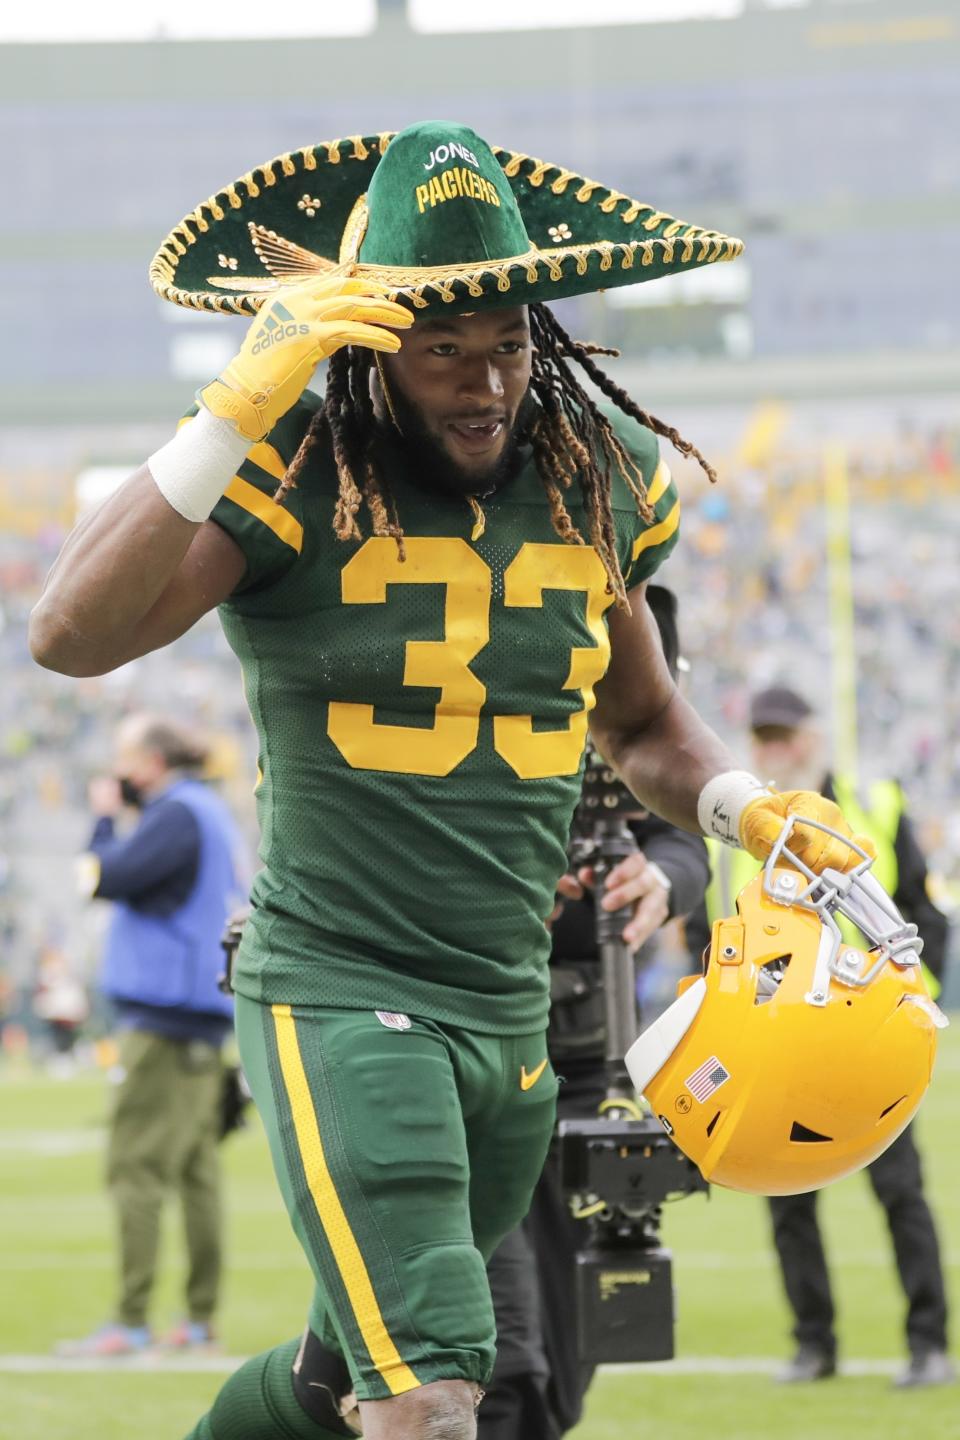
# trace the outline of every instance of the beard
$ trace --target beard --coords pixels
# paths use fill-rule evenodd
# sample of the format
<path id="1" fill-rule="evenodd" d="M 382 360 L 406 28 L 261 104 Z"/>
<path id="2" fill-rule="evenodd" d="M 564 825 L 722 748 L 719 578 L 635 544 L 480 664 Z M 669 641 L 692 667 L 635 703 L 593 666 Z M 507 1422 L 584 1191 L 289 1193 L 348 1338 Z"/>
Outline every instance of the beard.
<path id="1" fill-rule="evenodd" d="M 390 399 L 397 422 L 396 427 L 388 417 L 384 424 L 384 432 L 405 457 L 416 483 L 426 490 L 454 496 L 484 496 L 498 489 L 518 473 L 522 463 L 520 451 L 525 438 L 524 421 L 529 415 L 534 403 L 528 390 L 511 424 L 500 452 L 494 460 L 483 466 L 463 466 L 451 455 L 439 437 L 433 432 L 419 407 L 393 384 L 390 389 Z"/>

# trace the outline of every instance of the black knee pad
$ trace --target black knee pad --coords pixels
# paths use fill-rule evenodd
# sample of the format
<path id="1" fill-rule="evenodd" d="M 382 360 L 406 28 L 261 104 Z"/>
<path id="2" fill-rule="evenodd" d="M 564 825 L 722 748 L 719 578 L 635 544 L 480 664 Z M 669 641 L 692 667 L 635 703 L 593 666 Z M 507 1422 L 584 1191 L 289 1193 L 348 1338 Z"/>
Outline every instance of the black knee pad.
<path id="1" fill-rule="evenodd" d="M 353 1386 L 347 1365 L 341 1356 L 325 1347 L 308 1326 L 294 1364 L 292 1375 L 294 1394 L 301 1407 L 310 1418 L 333 1434 L 351 1437 L 355 1440 L 357 1432 L 346 1423 L 340 1412 L 340 1399 L 352 1391 Z"/>

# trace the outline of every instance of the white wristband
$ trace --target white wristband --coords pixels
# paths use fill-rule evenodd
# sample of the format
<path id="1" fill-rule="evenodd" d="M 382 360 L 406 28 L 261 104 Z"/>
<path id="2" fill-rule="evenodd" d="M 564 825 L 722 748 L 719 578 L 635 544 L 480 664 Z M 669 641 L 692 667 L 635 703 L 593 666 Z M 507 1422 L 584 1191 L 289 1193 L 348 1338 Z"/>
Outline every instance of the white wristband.
<path id="1" fill-rule="evenodd" d="M 174 510 L 188 520 L 196 523 L 206 520 L 234 477 L 247 454 L 252 442 L 239 434 L 232 424 L 201 407 L 194 419 L 182 426 L 171 440 L 149 458 L 147 463 L 158 489 Z"/>
<path id="2" fill-rule="evenodd" d="M 748 802 L 767 792 L 767 788 L 757 777 L 746 771 L 730 771 L 716 775 L 703 787 L 698 800 L 698 820 L 704 834 L 718 839 L 725 844 L 740 847 L 740 818 Z"/>

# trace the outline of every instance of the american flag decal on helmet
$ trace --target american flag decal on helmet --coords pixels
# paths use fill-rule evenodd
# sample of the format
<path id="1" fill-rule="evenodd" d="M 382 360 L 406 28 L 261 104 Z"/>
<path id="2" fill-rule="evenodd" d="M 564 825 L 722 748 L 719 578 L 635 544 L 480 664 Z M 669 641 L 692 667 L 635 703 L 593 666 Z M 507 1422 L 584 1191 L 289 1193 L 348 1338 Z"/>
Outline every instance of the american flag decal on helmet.
<path id="1" fill-rule="evenodd" d="M 731 1078 L 729 1073 L 715 1055 L 711 1056 L 685 1080 L 685 1086 L 700 1104 L 707 1099 L 723 1084 Z"/>

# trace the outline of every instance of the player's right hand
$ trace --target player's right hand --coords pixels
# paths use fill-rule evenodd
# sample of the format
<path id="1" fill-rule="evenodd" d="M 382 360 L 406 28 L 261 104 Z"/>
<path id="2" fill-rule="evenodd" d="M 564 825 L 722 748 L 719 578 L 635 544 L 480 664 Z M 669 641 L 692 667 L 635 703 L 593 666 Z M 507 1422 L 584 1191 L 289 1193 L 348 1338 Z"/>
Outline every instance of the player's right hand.
<path id="1" fill-rule="evenodd" d="M 827 867 L 842 871 L 853 869 L 863 859 L 857 851 L 819 829 L 803 825 L 803 818 L 809 818 L 838 832 L 875 858 L 877 849 L 870 837 L 854 834 L 838 806 L 816 792 L 797 790 L 781 792 L 768 789 L 746 805 L 741 815 L 739 825 L 741 845 L 756 859 L 765 861 L 780 834 L 787 815 L 797 816 L 797 824 L 789 839 L 789 849 L 818 875 Z"/>
<path id="2" fill-rule="evenodd" d="M 409 329 L 414 317 L 403 305 L 385 299 L 385 287 L 360 278 L 311 279 L 285 289 L 262 306 L 250 327 L 238 353 L 218 378 L 199 392 L 199 399 L 214 415 L 229 420 L 243 437 L 255 442 L 263 438 L 300 397 L 319 362 L 347 344 L 395 353 L 400 347 L 400 337 L 393 331 Z"/>

